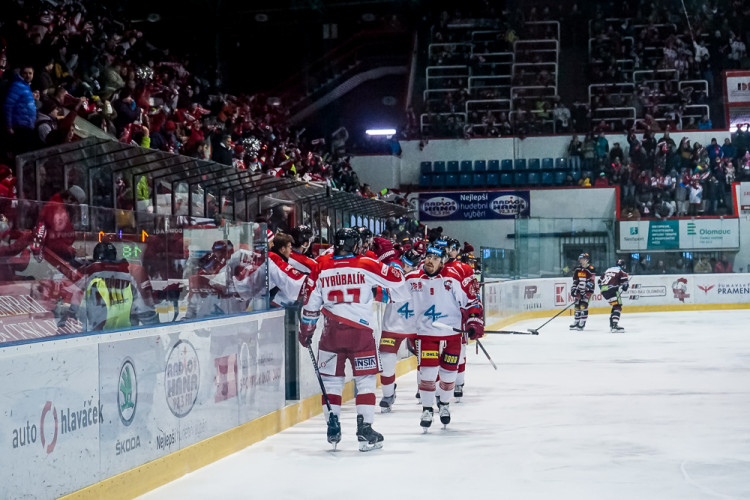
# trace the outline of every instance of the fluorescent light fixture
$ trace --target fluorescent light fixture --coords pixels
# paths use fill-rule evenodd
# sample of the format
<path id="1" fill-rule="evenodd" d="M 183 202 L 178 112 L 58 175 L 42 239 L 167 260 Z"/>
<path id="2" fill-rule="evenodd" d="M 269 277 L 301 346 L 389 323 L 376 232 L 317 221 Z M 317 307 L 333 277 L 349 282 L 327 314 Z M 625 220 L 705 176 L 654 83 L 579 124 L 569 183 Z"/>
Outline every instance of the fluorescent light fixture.
<path id="1" fill-rule="evenodd" d="M 366 129 L 366 134 L 370 136 L 391 136 L 395 134 L 397 130 L 393 129 L 368 129 L 367 131 Z"/>

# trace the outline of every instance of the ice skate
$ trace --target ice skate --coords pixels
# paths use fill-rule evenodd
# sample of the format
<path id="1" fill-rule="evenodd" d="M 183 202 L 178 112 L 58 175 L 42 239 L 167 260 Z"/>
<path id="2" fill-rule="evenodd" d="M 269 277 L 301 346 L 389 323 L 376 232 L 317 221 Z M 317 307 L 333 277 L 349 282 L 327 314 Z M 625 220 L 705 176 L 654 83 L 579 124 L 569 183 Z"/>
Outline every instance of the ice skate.
<path id="1" fill-rule="evenodd" d="M 423 429 L 423 433 L 427 433 L 430 426 L 431 426 L 433 418 L 433 410 L 430 406 L 430 408 L 424 408 L 422 414 L 421 413 L 420 425 Z"/>
<path id="2" fill-rule="evenodd" d="M 357 436 L 359 444 L 359 450 L 365 452 L 382 448 L 384 439 L 382 435 L 374 430 L 369 423 L 365 423 L 363 415 L 357 415 Z"/>
<path id="3" fill-rule="evenodd" d="M 610 329 L 611 332 L 614 333 L 622 333 L 626 330 L 625 329 L 617 324 L 613 324 Z"/>
<path id="4" fill-rule="evenodd" d="M 460 401 L 463 396 L 463 384 L 459 385 L 456 385 L 454 389 L 454 397 L 456 400 L 456 402 L 460 402 Z"/>
<path id="5" fill-rule="evenodd" d="M 583 326 L 580 325 L 576 323 L 577 324 L 574 324 L 570 325 L 570 330 L 573 331 L 581 331 L 583 330 Z"/>
<path id="6" fill-rule="evenodd" d="M 327 431 L 327 439 L 329 443 L 333 445 L 334 452 L 336 450 L 337 446 L 341 439 L 341 429 L 340 424 L 338 418 L 335 414 L 331 413 L 329 417 Z"/>
<path id="7" fill-rule="evenodd" d="M 381 409 L 381 413 L 388 413 L 392 411 L 392 406 L 394 402 L 395 398 L 395 392 L 394 395 L 386 397 L 384 396 L 381 400 L 379 404 L 379 405 Z"/>
<path id="8" fill-rule="evenodd" d="M 449 403 L 441 403 L 439 406 L 439 410 L 440 420 L 446 430 L 448 422 L 450 424 L 451 416 L 450 418 Z"/>

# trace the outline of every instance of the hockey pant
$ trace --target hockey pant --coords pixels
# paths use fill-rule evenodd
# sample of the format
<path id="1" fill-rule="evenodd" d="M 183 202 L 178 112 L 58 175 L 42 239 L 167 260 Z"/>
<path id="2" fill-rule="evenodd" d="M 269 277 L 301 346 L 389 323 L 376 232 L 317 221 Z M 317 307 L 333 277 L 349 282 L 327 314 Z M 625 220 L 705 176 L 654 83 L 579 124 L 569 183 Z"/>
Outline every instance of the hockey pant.
<path id="1" fill-rule="evenodd" d="M 458 334 L 446 337 L 418 337 L 419 371 L 419 388 L 423 407 L 433 407 L 435 400 L 435 395 L 439 396 L 442 402 L 450 402 L 453 395 L 461 350 L 461 335 Z M 441 340 L 445 341 L 445 346 L 440 354 L 439 349 Z"/>
<path id="2" fill-rule="evenodd" d="M 382 371 L 380 375 L 383 397 L 389 397 L 394 395 L 395 391 L 395 371 L 397 360 L 397 354 L 404 339 L 413 338 L 415 335 L 402 334 L 383 331 L 381 335 L 380 346 L 380 358 Z"/>
<path id="3" fill-rule="evenodd" d="M 606 299 L 611 306 L 610 321 L 610 328 L 618 325 L 621 316 L 622 306 L 622 301 L 621 296 L 617 287 L 615 287 L 601 292 L 604 299 Z"/>
<path id="4" fill-rule="evenodd" d="M 338 322 L 327 316 L 318 348 L 318 365 L 332 410 L 338 416 L 341 410 L 342 394 L 345 382 L 345 363 L 349 359 L 355 383 L 356 403 L 357 414 L 363 415 L 365 423 L 373 424 L 376 398 L 375 394 L 377 374 L 380 370 L 380 364 L 373 335 L 369 329 L 359 328 Z M 323 399 L 324 418 L 328 421 L 328 411 Z"/>
<path id="5" fill-rule="evenodd" d="M 585 294 L 577 297 L 575 305 L 575 324 L 581 327 L 585 327 L 586 322 L 588 317 L 588 309 L 590 294 Z"/>

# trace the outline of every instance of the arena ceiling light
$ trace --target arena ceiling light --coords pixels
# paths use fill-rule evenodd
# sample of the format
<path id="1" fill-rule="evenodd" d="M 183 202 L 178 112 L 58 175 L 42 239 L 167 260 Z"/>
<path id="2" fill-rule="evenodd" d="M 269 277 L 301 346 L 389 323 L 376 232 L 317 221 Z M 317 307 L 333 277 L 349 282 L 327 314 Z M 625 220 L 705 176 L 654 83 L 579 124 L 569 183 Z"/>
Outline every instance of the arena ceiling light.
<path id="1" fill-rule="evenodd" d="M 365 133 L 369 136 L 386 136 L 386 137 L 394 135 L 397 131 L 394 129 L 367 129 Z"/>

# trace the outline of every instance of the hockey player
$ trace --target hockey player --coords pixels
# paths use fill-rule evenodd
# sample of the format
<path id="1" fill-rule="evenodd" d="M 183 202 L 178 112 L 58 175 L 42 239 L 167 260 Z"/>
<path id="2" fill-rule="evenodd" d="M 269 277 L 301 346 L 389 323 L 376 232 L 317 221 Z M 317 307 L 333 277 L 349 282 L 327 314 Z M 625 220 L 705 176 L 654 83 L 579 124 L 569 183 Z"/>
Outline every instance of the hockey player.
<path id="1" fill-rule="evenodd" d="M 467 331 L 471 339 L 481 338 L 485 332 L 480 305 L 470 286 L 453 266 L 444 266 L 445 253 L 443 248 L 432 245 L 427 248 L 423 267 L 406 275 L 407 287 L 410 293 L 417 325 L 418 359 L 419 365 L 419 387 L 423 409 L 420 424 L 426 432 L 433 420 L 433 405 L 437 395 L 440 399 L 438 408 L 441 422 L 446 426 L 450 421 L 449 403 L 454 390 L 461 347 L 462 335 L 453 329 L 459 329 Z M 440 341 L 445 341 L 445 347 L 439 356 Z M 438 374 L 440 381 L 437 385 Z"/>
<path id="2" fill-rule="evenodd" d="M 316 269 L 318 265 L 316 261 L 306 255 L 314 236 L 314 230 L 308 225 L 300 225 L 291 229 L 289 233 L 293 240 L 292 245 L 292 251 L 289 257 L 289 262 L 294 268 L 303 273 L 308 275 Z"/>
<path id="3" fill-rule="evenodd" d="M 359 231 L 352 228 L 343 228 L 336 231 L 334 243 L 335 251 L 334 256 L 321 262 L 318 272 L 309 278 L 312 282 L 300 321 L 299 341 L 305 348 L 311 345 L 316 323 L 322 311 L 325 318 L 318 348 L 318 359 L 320 371 L 331 408 L 336 416 L 340 415 L 342 393 L 345 380 L 345 361 L 350 360 L 356 388 L 357 434 L 360 452 L 382 447 L 383 436 L 372 429 L 376 398 L 375 394 L 376 376 L 380 369 L 373 331 L 373 288 L 379 286 L 387 289 L 395 301 L 404 301 L 409 299 L 402 274 L 398 269 L 359 255 L 360 245 Z M 340 430 L 329 426 L 328 441 L 334 445 L 340 441 Z M 328 408 L 324 408 L 325 417 L 328 422 Z"/>
<path id="4" fill-rule="evenodd" d="M 284 233 L 278 233 L 273 240 L 273 248 L 269 251 L 268 270 L 269 289 L 271 297 L 271 304 L 275 307 L 284 307 L 293 306 L 300 299 L 302 288 L 305 282 L 306 275 L 294 268 L 289 262 L 289 258 L 292 252 L 292 237 Z"/>
<path id="5" fill-rule="evenodd" d="M 625 261 L 622 259 L 618 259 L 615 266 L 608 268 L 599 279 L 598 282 L 602 295 L 609 303 L 612 306 L 610 316 L 610 331 L 614 333 L 624 332 L 624 328 L 619 325 L 622 308 L 622 302 L 621 293 L 629 289 L 629 277 L 625 270 Z"/>
<path id="6" fill-rule="evenodd" d="M 480 287 L 473 270 L 469 265 L 457 260 L 461 250 L 460 242 L 456 238 L 445 237 L 447 257 L 446 266 L 453 266 L 459 273 L 462 277 L 462 283 L 468 280 L 469 285 L 474 296 L 478 297 Z M 465 376 L 467 343 L 467 336 L 462 336 L 461 352 L 454 392 L 454 396 L 458 400 L 463 397 L 463 391 Z M 480 311 L 480 315 L 483 314 L 481 301 L 479 303 Z"/>
<path id="7" fill-rule="evenodd" d="M 413 340 L 416 334 L 416 319 L 414 313 L 413 305 L 408 300 L 403 302 L 391 302 L 387 303 L 382 323 L 382 330 L 380 342 L 380 357 L 382 365 L 382 371 L 380 377 L 383 396 L 380 402 L 381 414 L 390 412 L 396 396 L 395 371 L 398 351 L 404 339 Z M 383 257 L 382 262 L 400 269 L 405 273 L 409 273 L 417 267 L 422 257 L 411 249 L 402 255 L 400 259 L 395 259 L 395 251 L 387 249 L 391 242 L 376 238 L 376 253 Z"/>
<path id="8" fill-rule="evenodd" d="M 595 268 L 590 264 L 591 258 L 588 253 L 581 253 L 578 258 L 579 265 L 575 268 L 573 276 L 573 284 L 571 294 L 575 301 L 575 320 L 569 329 L 580 331 L 584 329 L 588 316 L 588 307 L 590 298 L 595 289 L 595 281 L 596 275 Z"/>
<path id="9" fill-rule="evenodd" d="M 228 246 L 226 240 L 218 240 L 213 243 L 210 251 L 201 256 L 193 266 L 186 266 L 185 272 L 188 276 L 188 283 L 189 289 L 187 309 L 185 319 L 193 319 L 216 315 L 221 315 L 226 313 L 221 306 L 224 297 L 222 287 L 211 284 L 222 271 L 227 261 Z"/>
<path id="10" fill-rule="evenodd" d="M 356 228 L 360 235 L 361 245 L 360 250 L 360 254 L 371 258 L 377 260 L 377 256 L 371 249 L 373 242 L 373 234 L 371 230 L 365 226 L 361 226 Z"/>

